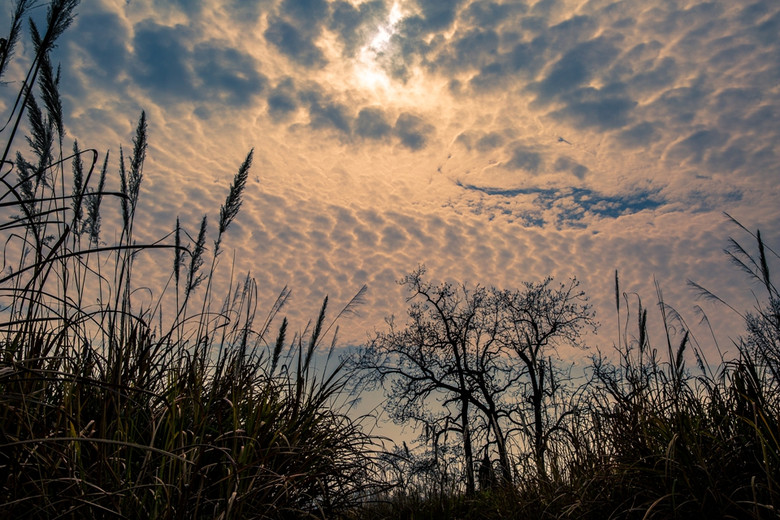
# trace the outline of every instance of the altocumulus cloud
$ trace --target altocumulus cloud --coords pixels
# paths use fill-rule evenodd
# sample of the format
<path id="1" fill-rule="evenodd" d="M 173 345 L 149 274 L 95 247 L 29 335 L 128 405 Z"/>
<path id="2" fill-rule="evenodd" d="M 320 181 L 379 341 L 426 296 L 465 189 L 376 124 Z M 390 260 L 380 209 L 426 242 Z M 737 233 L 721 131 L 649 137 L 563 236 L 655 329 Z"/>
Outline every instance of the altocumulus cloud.
<path id="1" fill-rule="evenodd" d="M 138 85 L 150 91 L 153 95 L 170 102 L 196 101 L 235 106 L 249 105 L 253 97 L 261 93 L 268 82 L 250 55 L 229 47 L 226 43 L 212 40 L 193 44 L 195 39 L 191 29 L 181 25 L 172 27 L 162 26 L 151 20 L 145 20 L 136 26 L 133 40 L 132 71 Z"/>
<path id="2" fill-rule="evenodd" d="M 403 303 L 394 281 L 422 261 L 436 277 L 511 285 L 549 274 L 579 276 L 595 295 L 609 294 L 610 273 L 617 267 L 632 290 L 652 289 L 652 275 L 668 285 L 667 298 L 690 303 L 683 279 L 696 278 L 733 296 L 717 258 L 725 228 L 719 211 L 727 210 L 757 228 L 780 222 L 774 191 L 777 184 L 780 104 L 780 5 L 774 0 L 742 2 L 657 0 L 610 2 L 457 0 L 298 0 L 165 2 L 158 0 L 85 4 L 58 55 L 64 63 L 63 87 L 75 137 L 115 148 L 119 142 L 106 142 L 105 119 L 128 122 L 107 135 L 128 140 L 141 107 L 150 115 L 152 144 L 147 171 L 149 212 L 161 221 L 180 214 L 189 222 L 218 206 L 223 195 L 215 181 L 229 181 L 233 163 L 255 146 L 256 162 L 236 236 L 237 269 L 250 270 L 271 289 L 290 284 L 296 297 L 291 315 L 306 320 L 326 293 L 345 302 L 364 282 L 371 286 L 363 323 L 344 327 L 344 340 L 355 341 Z M 595 296 L 601 311 L 609 314 L 610 296 Z"/>
<path id="3" fill-rule="evenodd" d="M 383 110 L 379 107 L 366 107 L 361 109 L 355 123 L 355 130 L 357 135 L 364 138 L 380 140 L 385 138 L 391 134 L 392 129 Z"/>
<path id="4" fill-rule="evenodd" d="M 404 112 L 399 115 L 393 128 L 393 132 L 399 139 L 402 145 L 407 148 L 413 150 L 418 150 L 424 148 L 430 136 L 435 130 L 434 126 L 426 122 L 422 118 L 410 113 Z"/>
<path id="5" fill-rule="evenodd" d="M 322 30 L 323 21 L 327 20 L 330 6 L 326 0 L 282 0 L 277 14 L 270 16 L 268 20 L 268 27 L 264 34 L 266 39 L 282 53 L 296 62 L 306 67 L 320 67 L 325 65 L 327 61 L 317 42 Z"/>

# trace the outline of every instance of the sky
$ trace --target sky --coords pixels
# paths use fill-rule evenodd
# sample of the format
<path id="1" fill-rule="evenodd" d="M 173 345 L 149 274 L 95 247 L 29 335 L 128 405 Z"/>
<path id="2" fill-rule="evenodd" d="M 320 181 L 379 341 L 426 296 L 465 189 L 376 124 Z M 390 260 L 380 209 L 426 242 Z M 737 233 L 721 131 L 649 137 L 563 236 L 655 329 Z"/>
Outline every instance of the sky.
<path id="1" fill-rule="evenodd" d="M 174 228 L 176 217 L 194 235 L 204 213 L 215 223 L 230 182 L 250 148 L 255 157 L 241 213 L 225 237 L 222 268 L 251 273 L 259 283 L 261 306 L 267 308 L 284 285 L 293 291 L 285 313 L 298 331 L 314 318 L 326 294 L 336 310 L 365 284 L 369 288 L 359 314 L 341 321 L 339 344 L 354 346 L 385 326 L 384 317 L 405 314 L 405 292 L 395 281 L 424 263 L 431 279 L 514 288 L 550 275 L 562 281 L 576 275 L 592 302 L 602 328 L 590 344 L 607 350 L 616 341 L 614 275 L 618 269 L 624 291 L 640 294 L 646 307 L 656 304 L 654 279 L 666 298 L 694 326 L 699 304 L 731 338 L 739 332 L 735 315 L 697 298 L 685 281 L 696 280 L 739 308 L 752 305 L 751 285 L 722 255 L 728 236 L 747 238 L 722 215 L 726 211 L 751 229 L 760 229 L 769 244 L 780 244 L 777 177 L 780 170 L 780 4 L 774 0 L 713 1 L 653 0 L 452 0 L 88 0 L 79 5 L 77 18 L 57 48 L 68 137 L 117 157 L 120 143 L 128 150 L 141 109 L 148 115 L 150 144 L 139 206 L 139 239 L 156 239 Z M 0 103 L 5 109 L 14 83 L 7 75 Z M 160 288 L 163 278 L 152 275 L 143 281 Z M 0 11 L 0 24 L 9 20 L 9 4 Z M 167 266 L 170 258 L 149 258 Z"/>

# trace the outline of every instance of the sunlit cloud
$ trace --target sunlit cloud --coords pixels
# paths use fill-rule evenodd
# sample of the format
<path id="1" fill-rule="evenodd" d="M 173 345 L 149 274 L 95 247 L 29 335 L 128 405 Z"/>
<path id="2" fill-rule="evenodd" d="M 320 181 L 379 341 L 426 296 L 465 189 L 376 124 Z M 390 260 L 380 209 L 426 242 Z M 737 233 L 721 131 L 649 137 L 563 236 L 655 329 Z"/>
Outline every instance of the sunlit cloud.
<path id="1" fill-rule="evenodd" d="M 142 108 L 149 114 L 151 146 L 140 215 L 153 223 L 142 230 L 151 239 L 171 229 L 178 215 L 191 231 L 204 213 L 217 212 L 235 168 L 251 147 L 256 155 L 243 211 L 226 240 L 235 251 L 237 273 L 251 271 L 267 290 L 266 302 L 287 284 L 294 290 L 288 313 L 303 327 L 326 294 L 344 303 L 365 283 L 370 288 L 361 317 L 341 326 L 343 342 L 360 342 L 390 314 L 401 314 L 405 299 L 394 281 L 424 262 L 436 278 L 512 286 L 548 275 L 580 277 L 605 321 L 611 323 L 611 281 L 617 268 L 627 285 L 653 300 L 653 276 L 666 288 L 667 298 L 689 309 L 695 302 L 684 281 L 692 277 L 738 299 L 730 281 L 734 275 L 719 255 L 729 230 L 720 212 L 726 211 L 777 239 L 778 208 L 775 201 L 780 107 L 780 7 L 776 2 L 588 1 L 297 0 L 168 2 L 107 0 L 82 4 L 77 21 L 59 49 L 70 136 L 103 150 L 127 146 Z M 610 344 L 609 329 L 598 342 Z"/>

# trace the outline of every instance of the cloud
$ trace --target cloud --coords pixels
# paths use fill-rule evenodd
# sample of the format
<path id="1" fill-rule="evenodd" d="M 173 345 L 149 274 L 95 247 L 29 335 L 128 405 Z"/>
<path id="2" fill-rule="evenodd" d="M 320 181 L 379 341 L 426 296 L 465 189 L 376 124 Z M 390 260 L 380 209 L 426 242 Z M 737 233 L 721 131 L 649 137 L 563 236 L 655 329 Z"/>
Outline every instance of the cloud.
<path id="1" fill-rule="evenodd" d="M 672 147 L 668 154 L 668 158 L 676 162 L 684 162 L 701 163 L 707 153 L 727 142 L 728 136 L 722 132 L 712 129 L 702 129 L 693 133 Z"/>
<path id="2" fill-rule="evenodd" d="M 250 104 L 253 98 L 264 90 L 268 79 L 258 70 L 258 65 L 251 56 L 229 46 L 224 42 L 209 40 L 192 45 L 195 35 L 190 28 L 180 25 L 172 27 L 159 25 L 151 20 L 145 20 L 135 26 L 132 61 L 135 82 L 155 96 L 159 96 L 171 103 L 180 103 L 188 101 L 205 101 L 224 104 L 231 107 L 238 107 Z"/>
<path id="3" fill-rule="evenodd" d="M 499 88 L 505 83 L 507 72 L 505 68 L 501 63 L 493 62 L 481 68 L 479 73 L 471 77 L 469 81 L 469 85 L 475 92 L 485 92 Z"/>
<path id="4" fill-rule="evenodd" d="M 254 96 L 260 93 L 265 89 L 267 82 L 266 76 L 259 72 L 257 64 L 249 55 L 232 48 L 227 47 L 222 43 L 210 41 L 196 45 L 192 53 L 193 71 L 199 81 L 203 94 L 216 102 L 224 103 L 230 106 L 240 106 L 248 104 Z"/>
<path id="5" fill-rule="evenodd" d="M 566 172 L 570 173 L 578 179 L 583 180 L 589 170 L 586 166 L 578 163 L 569 157 L 561 156 L 556 161 L 553 167 L 557 172 Z"/>
<path id="6" fill-rule="evenodd" d="M 330 15 L 330 4 L 325 0 L 283 0 L 279 6 L 278 14 L 268 16 L 268 26 L 264 34 L 265 39 L 284 55 L 295 62 L 308 68 L 323 68 L 328 62 L 323 51 L 318 45 L 318 41 Z"/>
<path id="7" fill-rule="evenodd" d="M 565 107 L 551 113 L 552 117 L 565 120 L 578 129 L 597 128 L 601 130 L 606 130 L 624 127 L 631 122 L 631 111 L 638 104 L 634 101 L 620 95 L 609 95 L 595 89 L 585 89 L 573 94 Z"/>
<path id="8" fill-rule="evenodd" d="M 383 110 L 378 107 L 365 107 L 359 111 L 355 124 L 355 133 L 360 137 L 378 140 L 384 139 L 391 134 L 392 129 Z"/>
<path id="9" fill-rule="evenodd" d="M 631 52 L 623 61 L 627 62 L 626 67 L 634 74 L 626 78 L 628 88 L 632 93 L 641 94 L 652 94 L 664 89 L 671 87 L 677 79 L 680 71 L 677 61 L 671 57 L 664 57 L 659 60 L 655 58 L 647 60 L 636 59 L 641 63 L 631 63 L 632 59 Z M 646 61 L 646 65 L 642 65 L 641 61 Z"/>
<path id="10" fill-rule="evenodd" d="M 541 36 L 553 52 L 568 51 L 566 58 L 571 59 L 578 56 L 584 58 L 594 58 L 598 56 L 594 53 L 604 42 L 602 38 L 593 38 L 600 31 L 599 22 L 593 16 L 585 15 L 575 15 L 545 29 Z M 540 2 L 534 6 L 534 10 L 545 3 Z"/>
<path id="11" fill-rule="evenodd" d="M 82 72 L 89 77 L 91 81 L 101 80 L 111 83 L 115 83 L 127 66 L 130 55 L 127 46 L 130 39 L 128 29 L 116 13 L 108 12 L 96 12 L 81 15 L 77 17 L 74 29 L 80 35 L 76 45 L 89 57 L 84 64 Z"/>
<path id="12" fill-rule="evenodd" d="M 646 121 L 644 121 L 622 131 L 618 136 L 619 141 L 624 147 L 633 148 L 647 146 L 660 139 L 661 137 L 657 124 Z"/>
<path id="13" fill-rule="evenodd" d="M 388 225 L 383 228 L 381 232 L 381 246 L 390 250 L 402 250 L 408 240 L 408 238 L 401 228 L 393 225 Z"/>
<path id="14" fill-rule="evenodd" d="M 415 37 L 432 32 L 446 29 L 454 22 L 456 13 L 463 0 L 452 0 L 447 2 L 443 2 L 439 0 L 415 0 L 421 12 L 421 15 L 414 15 L 404 20 L 403 25 L 403 30 L 407 35 Z"/>
<path id="15" fill-rule="evenodd" d="M 187 15 L 195 15 L 201 13 L 204 4 L 204 0 L 154 0 L 154 4 L 156 8 L 167 8 L 173 5 Z"/>
<path id="16" fill-rule="evenodd" d="M 492 93 L 501 89 L 520 90 L 518 87 L 529 80 L 534 80 L 546 64 L 546 58 L 550 51 L 550 42 L 544 37 L 538 37 L 528 42 L 524 41 L 515 43 L 508 51 L 499 52 L 494 61 L 481 66 L 478 72 L 469 79 L 469 84 L 477 93 Z M 518 79 L 524 83 L 517 84 Z M 532 90 L 534 85 L 529 85 Z"/>
<path id="17" fill-rule="evenodd" d="M 611 63 L 618 54 L 617 48 L 603 36 L 595 39 L 580 43 L 566 53 L 557 61 L 548 75 L 536 88 L 538 92 L 538 98 L 542 100 L 549 100 L 570 92 L 587 82 L 598 72 Z"/>
<path id="18" fill-rule="evenodd" d="M 493 150 L 499 147 L 505 142 L 505 138 L 500 133 L 496 132 L 489 132 L 478 139 L 475 146 L 478 151 L 484 152 L 488 151 Z"/>
<path id="19" fill-rule="evenodd" d="M 544 274 L 579 274 L 609 317 L 609 279 L 619 267 L 622 279 L 652 288 L 652 275 L 671 287 L 670 301 L 685 297 L 684 279 L 706 271 L 710 280 L 728 280 L 729 271 L 716 266 L 726 228 L 719 216 L 725 209 L 754 227 L 771 228 L 780 217 L 772 194 L 778 165 L 780 5 L 774 0 L 744 2 L 592 1 L 398 1 L 402 19 L 366 65 L 385 72 L 388 80 L 367 88 L 355 74 L 355 59 L 386 22 L 394 2 L 338 0 L 200 0 L 194 3 L 137 0 L 85 4 L 58 51 L 64 66 L 63 87 L 73 135 L 84 145 L 129 143 L 141 107 L 148 111 L 151 139 L 145 212 L 157 221 L 142 231 L 153 238 L 179 213 L 192 232 L 201 214 L 218 208 L 233 171 L 222 171 L 225 160 L 257 148 L 246 201 L 232 234 L 238 269 L 255 273 L 269 294 L 289 283 L 296 295 L 287 312 L 305 325 L 327 292 L 335 301 L 345 301 L 364 283 L 371 285 L 365 318 L 343 329 L 345 341 L 359 341 L 386 316 L 403 308 L 403 296 L 393 281 L 423 261 L 437 279 L 484 281 L 508 287 Z"/>
<path id="20" fill-rule="evenodd" d="M 751 26 L 758 24 L 761 20 L 764 17 L 771 12 L 770 0 L 762 0 L 750 4 L 742 8 L 739 14 L 738 20 L 744 25 Z"/>
<path id="21" fill-rule="evenodd" d="M 750 155 L 742 145 L 735 144 L 721 150 L 714 150 L 708 155 L 707 162 L 707 166 L 710 171 L 722 173 L 732 173 L 740 170 L 749 162 Z"/>
<path id="22" fill-rule="evenodd" d="M 435 130 L 434 126 L 425 122 L 421 117 L 405 112 L 399 115 L 395 123 L 393 130 L 394 135 L 399 138 L 402 145 L 411 150 L 419 150 L 425 147 L 431 135 Z"/>
<path id="23" fill-rule="evenodd" d="M 756 39 L 765 46 L 772 48 L 776 47 L 777 43 L 776 36 L 780 30 L 780 12 L 778 12 L 764 21 L 760 22 L 756 27 Z M 765 8 L 766 2 L 760 2 L 756 5 L 762 5 L 762 10 L 764 9 L 768 10 L 770 8 Z M 743 14 L 747 11 L 747 7 L 743 13 Z"/>
<path id="24" fill-rule="evenodd" d="M 344 105 L 333 102 L 321 102 L 318 100 L 313 100 L 309 106 L 310 122 L 310 126 L 315 129 L 332 129 L 347 136 L 351 135 L 351 130 L 350 109 Z"/>
<path id="25" fill-rule="evenodd" d="M 329 4 L 327 0 L 282 0 L 280 7 L 280 12 L 291 20 L 295 20 L 299 26 L 315 31 L 325 18 L 326 19 L 329 13 Z"/>
<path id="26" fill-rule="evenodd" d="M 647 210 L 655 210 L 662 207 L 667 202 L 657 191 L 641 190 L 617 196 L 604 194 L 590 189 L 573 187 L 556 189 L 546 188 L 523 188 L 507 189 L 470 185 L 461 183 L 457 185 L 466 190 L 481 193 L 489 197 L 493 205 L 500 204 L 502 199 L 523 199 L 546 214 L 546 218 L 552 221 L 558 228 L 570 226 L 581 227 L 593 217 L 613 219 Z M 543 227 L 549 222 L 543 218 L 523 218 L 524 226 Z M 527 206 L 518 206 L 525 217 L 529 215 Z"/>
<path id="27" fill-rule="evenodd" d="M 543 166 L 544 161 L 541 155 L 526 145 L 518 142 L 513 144 L 511 148 L 511 159 L 506 162 L 505 166 L 511 169 L 518 170 L 523 170 L 532 173 L 539 173 Z"/>
<path id="28" fill-rule="evenodd" d="M 390 124 L 391 118 L 389 111 L 378 106 L 367 106 L 357 109 L 346 100 L 338 99 L 335 93 L 330 93 L 319 84 L 311 82 L 304 87 L 298 88 L 292 78 L 286 77 L 270 90 L 267 98 L 268 112 L 274 122 L 284 122 L 289 120 L 292 114 L 301 109 L 308 115 L 308 127 L 316 131 L 330 133 L 335 136 L 343 143 L 351 142 L 355 147 L 365 140 L 391 142 L 391 137 L 398 139 L 403 147 L 411 151 L 419 151 L 425 147 L 435 132 L 435 127 L 420 116 L 403 111 L 397 116 L 394 125 Z"/>
<path id="29" fill-rule="evenodd" d="M 690 123 L 695 120 L 696 115 L 703 107 L 704 102 L 710 97 L 710 93 L 701 83 L 693 86 L 676 87 L 665 91 L 654 101 L 646 109 L 647 114 L 671 123 L 684 124 Z"/>
<path id="30" fill-rule="evenodd" d="M 504 23 L 511 22 L 515 20 L 517 16 L 527 12 L 527 7 L 523 2 L 505 3 L 500 3 L 492 1 L 476 0 L 469 4 L 462 15 L 462 19 L 470 25 L 475 25 L 481 27 L 494 27 Z"/>
<path id="31" fill-rule="evenodd" d="M 754 53 L 756 46 L 752 44 L 738 44 L 731 47 L 728 47 L 720 51 L 710 59 L 710 64 L 719 69 L 728 69 L 737 65 L 741 62 L 750 58 Z"/>
<path id="32" fill-rule="evenodd" d="M 297 98 L 309 113 L 309 127 L 316 130 L 332 131 L 342 139 L 350 138 L 352 131 L 352 109 L 343 103 L 335 100 L 322 90 L 320 86 L 315 84 L 297 92 Z"/>
<path id="33" fill-rule="evenodd" d="M 344 45 L 345 55 L 352 56 L 359 47 L 365 43 L 366 36 L 376 30 L 377 26 L 384 21 L 387 14 L 388 7 L 383 0 L 371 0 L 356 6 L 344 0 L 338 0 L 332 3 L 332 11 L 329 23 L 329 28 L 336 33 Z"/>
<path id="34" fill-rule="evenodd" d="M 269 17 L 269 25 L 264 34 L 266 40 L 277 48 L 280 52 L 298 63 L 307 67 L 323 67 L 327 62 L 322 51 L 315 43 L 316 34 L 307 33 L 299 28 L 281 18 L 275 17 Z"/>
<path id="35" fill-rule="evenodd" d="M 383 68 L 395 79 L 404 82 L 409 80 L 418 66 L 432 70 L 453 64 L 452 58 L 448 57 L 449 51 L 444 50 L 445 40 L 443 33 L 449 29 L 457 18 L 457 14 L 464 0 L 453 0 L 446 2 L 435 0 L 412 0 L 408 3 L 413 13 L 397 22 L 388 46 L 382 53 Z M 439 59 L 444 59 L 446 63 L 437 63 Z"/>
<path id="36" fill-rule="evenodd" d="M 161 26 L 150 20 L 146 20 L 135 27 L 135 33 L 133 41 L 134 55 L 134 76 L 136 83 L 157 95 L 170 99 L 174 99 L 183 97 L 191 99 L 195 94 L 193 73 L 187 63 L 190 52 L 185 43 L 190 39 L 191 35 L 189 29 L 181 25 L 174 27 Z"/>
<path id="37" fill-rule="evenodd" d="M 444 64 L 440 59 L 438 65 L 455 69 L 480 68 L 490 64 L 495 60 L 498 54 L 499 42 L 499 35 L 492 29 L 475 28 L 470 30 L 464 34 L 451 45 L 452 49 L 452 53 Z"/>
<path id="38" fill-rule="evenodd" d="M 257 21 L 263 12 L 268 10 L 273 0 L 228 0 L 221 3 L 231 15 L 232 20 L 241 24 L 248 23 L 253 23 Z"/>
<path id="39" fill-rule="evenodd" d="M 285 77 L 277 83 L 277 84 L 269 93 L 267 100 L 269 114 L 273 120 L 278 121 L 283 120 L 298 108 L 297 93 L 294 84 L 293 79 L 289 77 Z"/>

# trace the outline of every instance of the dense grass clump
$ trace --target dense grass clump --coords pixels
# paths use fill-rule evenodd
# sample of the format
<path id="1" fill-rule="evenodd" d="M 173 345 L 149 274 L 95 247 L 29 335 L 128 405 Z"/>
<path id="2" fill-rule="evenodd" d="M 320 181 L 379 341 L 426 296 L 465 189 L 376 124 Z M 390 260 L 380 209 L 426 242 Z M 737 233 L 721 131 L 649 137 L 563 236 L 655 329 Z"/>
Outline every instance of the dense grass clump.
<path id="1" fill-rule="evenodd" d="M 249 275 L 231 285 L 219 299 L 213 283 L 226 233 L 240 209 L 253 155 L 251 151 L 238 168 L 219 214 L 216 238 L 209 245 L 207 219 L 204 215 L 197 232 L 189 235 L 178 219 L 169 234 L 152 243 L 138 243 L 135 216 L 142 190 L 147 144 L 147 118 L 142 112 L 128 155 L 121 147 L 113 168 L 107 152 L 101 162 L 97 151 L 81 149 L 77 141 L 67 147 L 58 87 L 59 75 L 49 58 L 56 41 L 73 20 L 77 1 L 52 0 L 43 29 L 29 21 L 34 54 L 3 133 L 0 203 L 4 249 L 0 293 L 0 512 L 11 518 L 252 518 L 323 517 L 349 508 L 370 482 L 372 439 L 363 433 L 359 423 L 347 416 L 344 388 L 347 377 L 342 365 L 316 367 L 315 352 L 322 349 L 330 328 L 326 300 L 316 321 L 302 334 L 290 334 L 286 319 L 278 324 L 276 318 L 289 294 L 285 288 L 268 314 L 259 315 L 257 282 Z M 19 0 L 0 62 L 0 75 L 5 72 L 32 1 Z M 155 292 L 138 284 L 133 275 L 145 263 L 171 265 L 163 290 Z M 27 153 L 17 142 L 27 120 Z"/>
<path id="2" fill-rule="evenodd" d="M 733 220 L 755 245 L 755 250 L 732 238 L 726 254 L 761 288 L 752 311 L 742 314 L 746 330 L 733 338 L 733 357 L 708 360 L 704 352 L 720 352 L 715 336 L 705 350 L 690 330 L 682 316 L 664 301 L 659 286 L 657 294 L 662 333 L 660 345 L 652 343 L 648 325 L 648 312 L 637 295 L 622 293 L 616 272 L 615 291 L 619 327 L 618 340 L 612 352 L 593 354 L 580 384 L 553 405 L 566 416 L 556 424 L 565 439 L 548 446 L 545 473 L 527 462 L 534 457 L 534 444 L 507 421 L 505 444 L 511 447 L 512 481 L 503 483 L 494 476 L 501 465 L 488 436 L 479 475 L 491 475 L 471 494 L 465 484 L 462 450 L 453 458 L 460 439 L 458 430 L 451 430 L 455 443 L 421 437 L 421 450 L 397 450 L 385 460 L 386 472 L 399 487 L 380 497 L 381 504 L 370 509 L 364 518 L 500 518 L 509 519 L 564 518 L 615 519 L 684 518 L 777 518 L 780 513 L 780 296 L 768 268 L 780 258 L 762 239 L 760 232 L 752 233 Z M 515 392 L 517 407 L 528 400 L 529 389 L 520 384 Z M 717 296 L 693 282 L 689 284 L 706 298 L 720 300 Z M 481 352 L 473 344 L 463 352 Z"/>
<path id="3" fill-rule="evenodd" d="M 638 295 L 622 293 L 617 273 L 614 282 L 619 337 L 611 352 L 598 352 L 580 367 L 581 376 L 559 370 L 550 355 L 535 373 L 529 365 L 506 364 L 509 357 L 489 357 L 499 347 L 523 348 L 522 337 L 504 335 L 520 326 L 500 314 L 506 303 L 482 295 L 505 294 L 495 289 L 425 285 L 435 297 L 421 304 L 412 290 L 408 322 L 403 326 L 390 322 L 391 332 L 378 334 L 376 343 L 399 338 L 390 354 L 409 348 L 401 365 L 376 356 L 374 343 L 357 359 L 359 364 L 369 360 L 383 379 L 374 374 L 391 398 L 408 385 L 419 401 L 415 408 L 405 407 L 396 414 L 401 422 L 415 421 L 423 426 L 417 449 L 397 449 L 382 459 L 386 478 L 398 486 L 376 498 L 377 504 L 367 509 L 364 518 L 503 518 L 507 519 L 612 518 L 777 518 L 780 508 L 780 292 L 771 277 L 770 266 L 778 263 L 780 256 L 762 240 L 760 232 L 753 233 L 728 216 L 748 238 L 748 243 L 729 238 L 728 256 L 759 288 L 754 309 L 741 315 L 746 329 L 732 335 L 732 357 L 725 357 L 714 334 L 706 346 L 696 338 L 682 316 L 666 303 L 657 284 L 660 341 L 651 341 L 648 312 Z M 472 403 L 470 441 L 482 447 L 469 468 L 464 449 L 463 411 L 450 405 L 462 397 Z M 433 376 L 448 357 L 434 357 L 457 344 L 464 391 L 447 382 L 454 370 Z M 547 315 L 525 312 L 527 329 L 527 339 L 565 314 L 547 311 Z M 540 466 L 534 424 L 545 414 L 555 420 L 544 435 L 544 464 Z M 541 415 L 533 406 L 533 378 L 551 381 Z M 420 372 L 441 387 L 437 393 L 419 385 Z M 490 420 L 500 427 L 488 428 L 481 410 L 505 410 Z M 692 281 L 689 285 L 707 299 L 724 301 Z M 499 389 L 490 401 L 480 402 L 480 388 Z M 547 300 L 522 298 L 531 310 Z M 466 473 L 471 471 L 479 486 L 470 491 Z M 412 356 L 424 349 L 435 355 L 428 360 Z M 508 447 L 508 457 L 499 452 L 500 445 Z M 708 359 L 706 354 L 720 353 L 718 359 Z M 502 470 L 509 459 L 510 472 Z"/>

